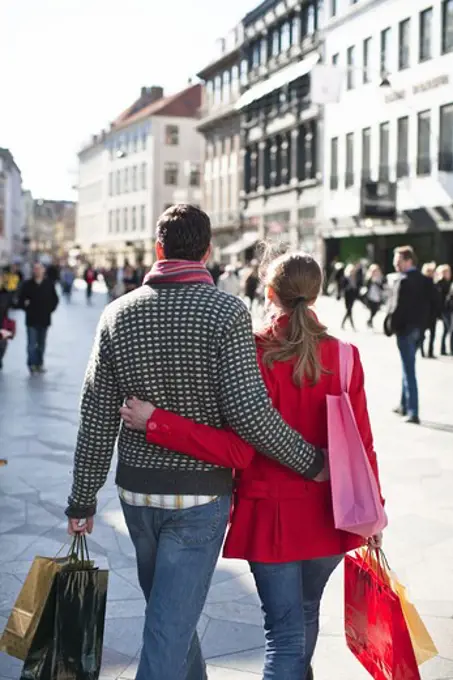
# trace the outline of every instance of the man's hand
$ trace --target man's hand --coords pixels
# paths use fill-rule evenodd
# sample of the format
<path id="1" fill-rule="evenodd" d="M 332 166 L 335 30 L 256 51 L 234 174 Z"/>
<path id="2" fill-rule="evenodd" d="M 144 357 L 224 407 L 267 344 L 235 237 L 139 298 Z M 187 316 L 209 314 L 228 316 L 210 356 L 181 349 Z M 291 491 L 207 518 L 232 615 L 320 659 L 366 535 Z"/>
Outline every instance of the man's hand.
<path id="1" fill-rule="evenodd" d="M 68 532 L 70 536 L 80 535 L 91 534 L 93 530 L 94 524 L 94 517 L 83 519 L 78 519 L 70 518 L 68 521 Z"/>
<path id="2" fill-rule="evenodd" d="M 124 422 L 125 426 L 129 429 L 141 431 L 146 431 L 148 421 L 154 412 L 156 407 L 149 402 L 142 401 L 134 397 L 132 397 L 126 401 L 126 405 L 120 408 L 120 414 Z"/>
<path id="3" fill-rule="evenodd" d="M 4 329 L 0 329 L 0 339 L 5 340 L 12 338 L 12 333 L 9 331 Z"/>
<path id="4" fill-rule="evenodd" d="M 330 471 L 329 466 L 328 455 L 327 451 L 324 450 L 324 454 L 325 458 L 324 467 L 322 471 L 312 480 L 318 483 L 325 482 L 330 480 Z"/>

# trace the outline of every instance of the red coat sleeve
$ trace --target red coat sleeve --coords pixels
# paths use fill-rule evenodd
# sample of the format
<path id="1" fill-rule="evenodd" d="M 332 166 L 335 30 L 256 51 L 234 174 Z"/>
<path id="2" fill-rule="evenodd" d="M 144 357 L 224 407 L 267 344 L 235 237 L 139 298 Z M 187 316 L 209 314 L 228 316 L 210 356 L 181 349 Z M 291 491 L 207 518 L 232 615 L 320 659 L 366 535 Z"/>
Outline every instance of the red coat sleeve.
<path id="1" fill-rule="evenodd" d="M 197 423 L 174 413 L 160 409 L 156 409 L 147 424 L 146 438 L 148 442 L 189 455 L 199 460 L 229 468 L 244 469 L 249 465 L 255 453 L 255 449 L 230 430 L 220 429 Z"/>
<path id="2" fill-rule="evenodd" d="M 364 373 L 358 349 L 353 345 L 354 364 L 349 389 L 349 395 L 359 431 L 369 460 L 379 486 L 379 490 L 381 491 L 377 458 L 374 448 L 374 445 L 367 405 L 364 382 Z M 384 504 L 384 500 L 381 492 L 381 499 Z"/>

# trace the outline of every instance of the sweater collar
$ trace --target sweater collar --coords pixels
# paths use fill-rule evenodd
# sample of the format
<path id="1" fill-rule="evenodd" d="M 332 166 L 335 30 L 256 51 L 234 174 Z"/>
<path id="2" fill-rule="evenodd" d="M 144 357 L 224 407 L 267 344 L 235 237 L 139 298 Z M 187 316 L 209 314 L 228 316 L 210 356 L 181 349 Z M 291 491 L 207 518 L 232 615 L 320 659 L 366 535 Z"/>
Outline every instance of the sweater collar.
<path id="1" fill-rule="evenodd" d="M 210 285 L 215 285 L 211 275 L 203 263 L 185 260 L 160 260 L 154 263 L 150 271 L 145 277 L 143 282 L 144 284 L 163 283 L 202 283 Z"/>

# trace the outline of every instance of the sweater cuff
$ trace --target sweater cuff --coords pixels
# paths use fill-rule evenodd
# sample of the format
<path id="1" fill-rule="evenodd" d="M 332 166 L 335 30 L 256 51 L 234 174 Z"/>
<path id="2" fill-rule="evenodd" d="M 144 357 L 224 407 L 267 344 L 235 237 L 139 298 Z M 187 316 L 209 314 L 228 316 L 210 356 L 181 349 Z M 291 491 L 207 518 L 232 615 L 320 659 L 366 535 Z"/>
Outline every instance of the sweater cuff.
<path id="1" fill-rule="evenodd" d="M 68 506 L 65 511 L 66 516 L 71 519 L 86 519 L 91 517 L 95 515 L 97 507 L 95 503 L 91 505 L 85 506 L 78 506 L 73 504 L 69 498 L 68 501 Z"/>
<path id="2" fill-rule="evenodd" d="M 309 479 L 313 479 L 319 475 L 324 468 L 325 464 L 325 454 L 322 448 L 316 448 L 316 453 L 315 458 L 313 462 L 309 468 L 303 473 L 303 476 Z"/>

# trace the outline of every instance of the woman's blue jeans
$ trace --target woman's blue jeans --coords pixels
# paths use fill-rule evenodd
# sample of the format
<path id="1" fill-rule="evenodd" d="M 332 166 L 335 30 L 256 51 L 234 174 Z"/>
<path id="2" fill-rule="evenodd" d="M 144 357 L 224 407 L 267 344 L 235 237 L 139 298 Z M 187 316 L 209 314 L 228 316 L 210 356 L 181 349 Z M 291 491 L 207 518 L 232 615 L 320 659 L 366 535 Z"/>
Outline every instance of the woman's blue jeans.
<path id="1" fill-rule="evenodd" d="M 263 680 L 305 680 L 314 652 L 319 632 L 319 613 L 322 594 L 330 576 L 343 559 L 343 555 L 311 560 L 276 564 L 258 563 L 251 563 L 251 568 L 262 604 L 265 622 L 266 647 Z"/>

